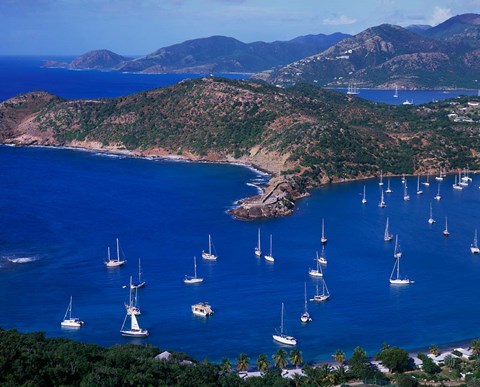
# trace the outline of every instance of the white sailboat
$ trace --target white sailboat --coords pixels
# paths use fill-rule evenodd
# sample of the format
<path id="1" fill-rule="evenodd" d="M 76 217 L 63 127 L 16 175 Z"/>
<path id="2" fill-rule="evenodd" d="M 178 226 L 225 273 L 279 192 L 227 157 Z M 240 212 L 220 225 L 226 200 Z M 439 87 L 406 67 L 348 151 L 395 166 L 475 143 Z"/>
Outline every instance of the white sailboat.
<path id="1" fill-rule="evenodd" d="M 83 326 L 85 322 L 75 317 L 72 317 L 72 297 L 71 295 L 69 304 L 66 311 L 63 319 L 61 322 L 61 327 L 70 328 L 79 328 Z"/>
<path id="2" fill-rule="evenodd" d="M 423 194 L 423 190 L 420 189 L 420 177 L 418 174 L 417 179 L 417 189 L 416 194 L 418 195 Z"/>
<path id="3" fill-rule="evenodd" d="M 443 231 L 443 235 L 446 237 L 448 237 L 450 234 L 448 230 L 448 224 L 447 215 L 445 218 L 445 229 Z"/>
<path id="4" fill-rule="evenodd" d="M 320 263 L 319 259 L 315 259 L 316 265 L 316 269 L 309 269 L 309 275 L 313 277 L 323 277 L 323 272 Z"/>
<path id="5" fill-rule="evenodd" d="M 391 188 L 390 187 L 390 178 L 388 178 L 387 183 L 387 189 L 384 191 L 387 193 L 391 193 L 393 192 Z"/>
<path id="6" fill-rule="evenodd" d="M 444 176 L 443 175 L 441 169 L 439 172 L 439 175 L 435 177 L 435 180 L 439 181 L 443 181 Z"/>
<path id="7" fill-rule="evenodd" d="M 366 194 L 366 188 L 364 184 L 363 191 L 362 204 L 366 204 L 367 203 Z"/>
<path id="8" fill-rule="evenodd" d="M 325 247 L 326 246 L 322 245 L 322 251 L 320 257 L 318 254 L 318 250 L 316 253 L 316 259 L 320 264 L 327 265 L 328 263 L 327 259 L 326 258 L 325 251 Z"/>
<path id="9" fill-rule="evenodd" d="M 379 186 L 383 186 L 384 182 L 383 184 L 383 172 L 381 169 L 380 173 L 380 177 Z"/>
<path id="10" fill-rule="evenodd" d="M 261 239 L 260 228 L 258 228 L 258 239 L 257 246 L 255 248 L 255 256 L 260 257 L 261 257 L 262 252 L 261 249 Z"/>
<path id="11" fill-rule="evenodd" d="M 439 201 L 440 199 L 441 201 L 440 188 L 440 183 L 438 183 L 438 188 L 437 193 L 434 197 L 434 199 Z"/>
<path id="12" fill-rule="evenodd" d="M 434 224 L 436 222 L 434 218 L 433 217 L 432 207 L 432 203 L 430 203 L 430 215 L 428 221 L 429 224 Z"/>
<path id="13" fill-rule="evenodd" d="M 407 181 L 405 181 L 404 187 L 404 191 L 403 200 L 406 201 L 410 200 L 410 197 L 407 191 L 408 186 L 407 185 Z"/>
<path id="14" fill-rule="evenodd" d="M 395 238 L 394 256 L 395 259 L 397 259 L 401 258 L 402 254 L 402 253 L 399 242 L 398 241 L 398 233 Z"/>
<path id="15" fill-rule="evenodd" d="M 138 283 L 132 283 L 131 285 L 132 289 L 135 289 L 140 288 L 144 286 L 146 282 L 142 279 L 141 262 L 140 258 L 139 257 L 138 278 Z"/>
<path id="16" fill-rule="evenodd" d="M 270 234 L 270 250 L 269 254 L 264 256 L 265 261 L 274 262 L 275 258 L 274 260 L 272 249 L 272 234 Z"/>
<path id="17" fill-rule="evenodd" d="M 387 242 L 392 240 L 393 239 L 393 235 L 389 233 L 389 218 L 387 217 L 386 221 L 386 225 L 384 235 L 384 241 Z"/>
<path id="18" fill-rule="evenodd" d="M 142 329 L 140 327 L 138 323 L 138 321 L 135 315 L 136 314 L 129 314 L 127 313 L 126 315 L 120 331 L 121 335 L 126 337 L 130 337 L 143 338 L 148 336 L 149 334 L 148 330 Z M 130 329 L 126 329 L 125 326 L 128 317 L 129 319 L 130 317 Z"/>
<path id="19" fill-rule="evenodd" d="M 475 229 L 474 238 L 470 248 L 472 254 L 476 254 L 480 253 L 480 248 L 478 247 L 477 234 L 477 229 Z"/>
<path id="20" fill-rule="evenodd" d="M 120 260 L 120 253 L 119 244 L 119 240 L 117 237 L 116 241 L 117 251 L 117 259 L 112 259 L 110 256 L 110 249 L 108 246 L 108 257 L 106 262 L 105 260 L 105 264 L 107 268 L 113 268 L 121 266 L 125 264 L 126 262 L 126 260 Z"/>
<path id="21" fill-rule="evenodd" d="M 202 251 L 202 258 L 208 260 L 217 260 L 217 255 L 213 254 L 212 251 L 212 245 L 211 236 L 209 233 L 208 238 L 208 252 Z"/>
<path id="22" fill-rule="evenodd" d="M 322 283 L 322 293 L 319 293 L 319 288 L 317 283 L 316 289 L 316 293 L 313 298 L 310 299 L 311 302 L 321 302 L 326 301 L 330 298 L 330 294 L 328 288 L 327 288 L 325 280 L 323 278 Z"/>
<path id="23" fill-rule="evenodd" d="M 401 183 L 404 184 L 406 180 L 405 174 L 402 174 Z"/>
<path id="24" fill-rule="evenodd" d="M 325 237 L 324 226 L 324 218 L 322 218 L 322 228 L 321 243 L 323 244 L 327 243 L 328 240 L 326 236 Z"/>
<path id="25" fill-rule="evenodd" d="M 358 88 L 357 88 L 355 83 L 350 82 L 348 86 L 347 93 L 347 95 L 358 95 L 359 93 Z"/>
<path id="26" fill-rule="evenodd" d="M 424 182 L 422 182 L 423 185 L 428 187 L 430 185 L 429 180 L 429 176 L 427 173 L 427 180 Z"/>
<path id="27" fill-rule="evenodd" d="M 190 276 L 186 275 L 184 281 L 185 284 L 195 284 L 203 282 L 203 278 L 201 278 L 197 277 L 197 271 L 196 256 L 194 256 L 194 276 Z"/>
<path id="28" fill-rule="evenodd" d="M 399 285 L 411 284 L 415 282 L 414 281 L 407 278 L 401 278 L 400 275 L 400 257 L 395 259 L 394 267 L 393 268 L 389 280 L 390 284 Z"/>
<path id="29" fill-rule="evenodd" d="M 139 307 L 137 306 L 138 298 L 137 288 L 134 288 L 133 285 L 132 276 L 130 276 L 129 296 L 129 300 L 128 304 L 126 303 L 125 302 L 125 307 L 128 315 L 131 314 L 137 315 L 141 315 L 141 311 Z M 132 291 L 135 290 L 135 297 L 132 296 Z"/>
<path id="30" fill-rule="evenodd" d="M 304 288 L 304 311 L 301 316 L 300 319 L 302 323 L 307 323 L 312 321 L 312 319 L 309 313 L 308 312 L 307 302 L 306 289 L 306 283 L 305 281 Z"/>
<path id="31" fill-rule="evenodd" d="M 393 96 L 394 98 L 398 98 L 398 87 L 399 86 L 395 85 L 395 91 Z"/>
<path id="32" fill-rule="evenodd" d="M 386 206 L 386 204 L 384 198 L 384 194 L 383 190 L 381 190 L 381 194 L 380 203 L 379 201 L 378 207 L 383 208 L 387 207 Z"/>
<path id="33" fill-rule="evenodd" d="M 292 336 L 289 336 L 285 333 L 286 329 L 284 329 L 284 305 L 282 302 L 281 317 L 280 333 L 276 332 L 276 333 L 272 335 L 273 339 L 278 342 L 282 344 L 294 346 L 297 344 L 297 340 Z"/>
<path id="34" fill-rule="evenodd" d="M 456 183 L 452 184 L 453 189 L 459 190 L 463 190 L 463 186 L 458 183 L 457 177 L 455 174 L 455 182 Z"/>

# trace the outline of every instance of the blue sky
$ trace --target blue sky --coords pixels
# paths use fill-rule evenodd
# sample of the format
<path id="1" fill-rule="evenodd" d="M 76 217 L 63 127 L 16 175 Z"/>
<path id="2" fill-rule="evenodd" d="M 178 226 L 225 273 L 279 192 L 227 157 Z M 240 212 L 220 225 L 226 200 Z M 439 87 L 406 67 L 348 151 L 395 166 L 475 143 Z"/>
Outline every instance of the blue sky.
<path id="1" fill-rule="evenodd" d="M 94 49 L 106 48 L 123 55 L 140 55 L 152 52 L 159 48 L 191 39 L 216 35 L 231 36 L 244 42 L 288 40 L 300 35 L 339 32 L 354 34 L 372 26 L 388 23 L 404 26 L 412 24 L 426 24 L 435 25 L 457 14 L 480 12 L 480 0 L 0 0 L 0 33 L 2 40 L 0 55 L 20 54 L 31 55 L 65 55 L 81 54 Z"/>

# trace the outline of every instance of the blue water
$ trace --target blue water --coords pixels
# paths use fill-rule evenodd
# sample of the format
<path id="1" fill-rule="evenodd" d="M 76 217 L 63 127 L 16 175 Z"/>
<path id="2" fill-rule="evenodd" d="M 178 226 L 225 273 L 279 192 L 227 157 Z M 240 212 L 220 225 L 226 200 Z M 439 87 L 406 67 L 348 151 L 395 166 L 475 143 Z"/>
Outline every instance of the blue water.
<path id="1" fill-rule="evenodd" d="M 270 337 L 280 322 L 281 303 L 285 302 L 287 331 L 296 337 L 305 358 L 312 361 L 327 359 L 338 348 L 350 353 L 358 344 L 373 356 L 384 342 L 410 349 L 464 340 L 478 336 L 479 309 L 475 307 L 479 298 L 480 257 L 472 255 L 469 250 L 475 227 L 480 228 L 480 178 L 476 176 L 468 188 L 456 192 L 450 187 L 454 177 L 448 177 L 441 187 L 442 201 L 432 200 L 438 188 L 435 182 L 420 196 L 415 195 L 413 178 L 408 180 L 412 200 L 403 202 L 401 181 L 396 178 L 391 180 L 393 193 L 386 196 L 387 208 L 378 209 L 379 187 L 376 180 L 335 185 L 315 190 L 311 197 L 301 200 L 293 216 L 253 222 L 235 221 L 226 212 L 237 199 L 255 194 L 256 189 L 247 183 L 261 183 L 265 178 L 241 166 L 135 159 L 62 149 L 0 147 L 0 292 L 1 326 L 26 332 L 41 330 L 49 335 L 108 345 L 130 342 L 118 334 L 124 318 L 124 303 L 128 298 L 128 289 L 122 288 L 137 271 L 137 261 L 140 257 L 147 286 L 139 291 L 140 324 L 152 334 L 145 342 L 184 352 L 199 359 L 219 360 L 225 356 L 232 358 L 245 351 L 254 360 L 259 353 L 273 354 L 279 347 Z M 314 295 L 317 280 L 308 277 L 308 268 L 314 266 L 315 251 L 320 250 L 321 218 L 325 218 L 328 266 L 323 270 L 332 299 L 324 304 L 308 303 L 314 322 L 303 326 L 299 319 L 303 309 L 304 281 L 310 298 Z M 382 240 L 387 215 L 392 233 L 398 233 L 403 251 L 402 272 L 417 282 L 403 287 L 389 285 L 388 280 L 393 264 L 393 245 Z M 126 267 L 110 270 L 103 265 L 108 245 L 113 249 L 117 236 L 127 260 Z M 71 294 L 74 302 L 74 314 L 87 322 L 79 331 L 64 331 L 59 326 Z M 253 256 L 259 226 L 262 231 L 263 250 L 267 252 L 269 233 L 273 234 L 274 265 Z M 216 314 L 208 319 L 193 317 L 189 306 L 199 301 L 209 301 Z M 189 286 L 182 283 L 185 274 L 193 274 L 193 255 L 197 256 L 198 274 L 206 280 L 202 285 Z M 206 249 L 209 232 L 219 257 L 217 262 L 206 262 L 200 258 L 201 250 Z M 449 218 L 450 239 L 442 236 L 445 215 Z M 430 201 L 437 223 L 431 226 L 427 223 Z M 363 183 L 366 187 L 368 203 L 361 205 Z"/>
<path id="2" fill-rule="evenodd" d="M 44 90 L 67 99 L 111 97 L 116 97 L 154 88 L 172 85 L 186 78 L 198 78 L 207 74 L 138 74 L 100 71 L 74 71 L 66 69 L 42 68 L 42 64 L 52 57 L 26 57 L 0 56 L 0 102 L 16 95 L 36 90 Z M 214 74 L 234 79 L 248 78 L 243 74 Z M 58 57 L 53 59 L 61 61 L 70 61 L 72 57 Z"/>

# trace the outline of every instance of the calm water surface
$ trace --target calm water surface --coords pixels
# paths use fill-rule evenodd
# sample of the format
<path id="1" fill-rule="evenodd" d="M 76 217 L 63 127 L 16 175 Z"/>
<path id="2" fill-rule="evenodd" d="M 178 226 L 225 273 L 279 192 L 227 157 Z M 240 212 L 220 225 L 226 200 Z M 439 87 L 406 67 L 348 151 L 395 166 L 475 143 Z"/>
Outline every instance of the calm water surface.
<path id="1" fill-rule="evenodd" d="M 411 201 L 403 201 L 401 180 L 391 179 L 393 193 L 386 196 L 387 208 L 378 209 L 379 189 L 377 181 L 342 184 L 315 190 L 312 196 L 299 202 L 297 211 L 291 217 L 253 222 L 234 221 L 226 212 L 239 198 L 255 194 L 256 189 L 249 184 L 263 182 L 265 178 L 244 167 L 125 158 L 61 149 L 0 147 L 0 290 L 1 326 L 26 332 L 42 330 L 49 335 L 108 345 L 130 342 L 119 334 L 125 313 L 123 304 L 128 298 L 128 277 L 137 273 L 138 258 L 142 258 L 142 266 L 147 285 L 138 292 L 142 313 L 138 322 L 152 334 L 145 342 L 187 353 L 199 359 L 219 360 L 225 356 L 233 358 L 243 351 L 254 359 L 260 353 L 273 354 L 279 347 L 270 337 L 280 322 L 281 303 L 285 302 L 287 331 L 298 339 L 298 347 L 309 361 L 327 359 L 338 348 L 350 353 L 358 344 L 374 355 L 384 342 L 410 349 L 473 338 L 479 335 L 480 310 L 476 307 L 479 297 L 480 256 L 472 256 L 469 250 L 475 227 L 480 228 L 480 178 L 475 175 L 473 183 L 462 191 L 452 190 L 453 177 L 446 178 L 441 187 L 442 201 L 432 200 L 438 188 L 435 182 L 418 197 L 415 193 L 416 178 L 407 179 Z M 303 326 L 299 319 L 303 309 L 303 288 L 306 281 L 309 298 L 313 296 L 317 282 L 307 275 L 318 249 L 322 217 L 329 240 L 326 249 L 328 265 L 323 271 L 332 296 L 325 304 L 308 303 L 314 322 Z M 408 286 L 390 286 L 388 280 L 393 264 L 393 245 L 382 240 L 387 215 L 392 233 L 398 233 L 403 250 L 402 272 L 417 282 Z M 62 330 L 59 326 L 71 294 L 74 302 L 74 314 L 87 322 L 79 331 Z M 103 263 L 109 246 L 113 247 L 118 236 L 127 266 L 108 270 Z M 262 248 L 267 251 L 269 234 L 273 234 L 274 265 L 253 256 L 258 227 L 262 228 Z M 199 301 L 209 301 L 216 314 L 208 319 L 193 317 L 189 305 Z M 197 256 L 198 274 L 206 279 L 200 286 L 186 286 L 182 281 L 185 274 L 193 274 L 193 255 Z M 206 249 L 209 232 L 219 257 L 217 262 L 206 262 L 200 258 L 202 249 Z M 450 239 L 442 237 L 445 215 L 449 220 Z M 431 226 L 427 223 L 430 201 L 437 223 Z M 361 205 L 361 193 L 366 183 L 368 204 Z"/>

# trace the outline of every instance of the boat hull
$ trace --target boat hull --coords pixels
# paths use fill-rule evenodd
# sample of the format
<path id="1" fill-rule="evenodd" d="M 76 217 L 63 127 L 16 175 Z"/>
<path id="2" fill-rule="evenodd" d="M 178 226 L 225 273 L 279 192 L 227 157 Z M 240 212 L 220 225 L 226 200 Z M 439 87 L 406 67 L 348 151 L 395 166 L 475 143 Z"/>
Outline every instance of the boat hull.
<path id="1" fill-rule="evenodd" d="M 203 282 L 203 278 L 185 278 L 184 281 L 185 284 L 196 284 L 201 283 Z"/>
<path id="2" fill-rule="evenodd" d="M 146 330 L 123 330 L 121 331 L 120 331 L 122 336 L 126 337 L 130 337 L 143 338 L 149 336 L 149 332 Z"/>
<path id="3" fill-rule="evenodd" d="M 414 282 L 414 281 L 407 279 L 390 279 L 390 284 L 396 285 L 400 285 L 413 284 Z"/>
<path id="4" fill-rule="evenodd" d="M 216 256 L 213 254 L 208 253 L 206 252 L 202 252 L 202 258 L 206 260 L 217 260 L 217 256 Z"/>
<path id="5" fill-rule="evenodd" d="M 310 299 L 310 301 L 317 302 L 322 302 L 326 301 L 331 297 L 328 295 L 317 295 Z"/>
<path id="6" fill-rule="evenodd" d="M 76 318 L 70 318 L 72 319 L 67 319 L 62 321 L 61 323 L 61 327 L 68 328 L 81 328 L 84 324 L 84 322 Z"/>
<path id="7" fill-rule="evenodd" d="M 309 270 L 309 275 L 313 277 L 323 277 L 323 273 L 317 270 Z"/>
<path id="8" fill-rule="evenodd" d="M 118 267 L 124 265 L 126 261 L 109 260 L 111 261 L 106 261 L 105 264 L 107 268 L 113 268 Z"/>
<path id="9" fill-rule="evenodd" d="M 280 343 L 285 345 L 294 346 L 297 344 L 297 340 L 293 337 L 292 336 L 280 335 L 272 335 L 273 339 L 274 340 Z"/>
<path id="10" fill-rule="evenodd" d="M 273 262 L 274 262 L 274 257 L 270 255 L 265 255 L 264 257 L 266 261 Z"/>
<path id="11" fill-rule="evenodd" d="M 480 253 L 480 249 L 479 247 L 471 246 L 470 249 L 472 254 L 478 254 Z"/>
<path id="12" fill-rule="evenodd" d="M 310 313 L 305 313 L 303 314 L 302 314 L 300 319 L 302 323 L 307 323 L 312 321 L 312 319 L 309 314 Z"/>

